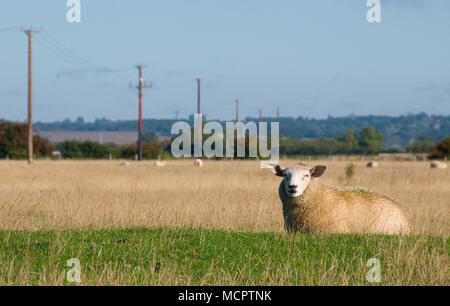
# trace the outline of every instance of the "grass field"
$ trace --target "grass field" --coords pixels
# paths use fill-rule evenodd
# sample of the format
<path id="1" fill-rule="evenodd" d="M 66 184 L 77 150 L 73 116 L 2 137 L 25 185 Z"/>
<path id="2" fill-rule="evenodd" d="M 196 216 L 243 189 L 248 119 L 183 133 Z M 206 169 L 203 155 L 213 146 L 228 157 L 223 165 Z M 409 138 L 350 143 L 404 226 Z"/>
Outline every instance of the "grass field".
<path id="1" fill-rule="evenodd" d="M 299 285 L 344 285 L 367 284 L 366 275 L 369 269 L 366 264 L 370 258 L 378 258 L 381 264 L 381 283 L 387 285 L 448 285 L 448 239 L 437 237 L 418 236 L 408 237 L 373 235 L 334 235 L 304 234 L 286 235 L 279 233 L 247 233 L 194 229 L 146 229 L 139 228 L 123 230 L 95 230 L 19 232 L 13 231 L 0 231 L 0 284 L 35 285 L 45 285 L 66 284 L 66 261 L 71 258 L 79 258 L 81 265 L 82 285 Z"/>
<path id="2" fill-rule="evenodd" d="M 376 235 L 288 235 L 284 233 L 281 206 L 277 193 L 278 179 L 253 161 L 207 162 L 203 168 L 194 168 L 191 161 L 170 161 L 166 167 L 153 167 L 153 162 L 131 163 L 131 167 L 120 167 L 118 161 L 39 161 L 28 167 L 24 162 L 2 161 L 0 167 L 0 284 L 67 284 L 65 277 L 67 260 L 74 257 L 81 259 L 82 284 L 95 285 L 118 284 L 193 285 L 235 285 L 366 284 L 367 260 L 372 257 L 381 260 L 382 285 L 411 284 L 449 285 L 448 269 L 449 247 L 450 170 L 430 169 L 428 162 L 382 162 L 379 168 L 371 169 L 364 167 L 364 162 L 355 160 L 355 176 L 350 180 L 345 180 L 345 168 L 349 161 L 315 161 L 310 164 L 327 164 L 330 170 L 320 179 L 323 183 L 337 187 L 358 186 L 378 191 L 396 199 L 415 223 L 414 235 L 400 237 Z M 283 161 L 287 166 L 295 161 Z"/>

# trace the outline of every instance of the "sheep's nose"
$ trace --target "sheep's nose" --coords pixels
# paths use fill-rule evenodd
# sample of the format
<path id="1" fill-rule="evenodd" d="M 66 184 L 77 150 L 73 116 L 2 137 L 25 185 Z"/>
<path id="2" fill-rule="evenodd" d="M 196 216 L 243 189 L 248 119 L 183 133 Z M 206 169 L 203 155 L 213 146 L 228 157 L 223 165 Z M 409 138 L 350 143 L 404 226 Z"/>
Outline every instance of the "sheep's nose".
<path id="1" fill-rule="evenodd" d="M 289 185 L 289 189 L 290 191 L 294 191 L 295 192 L 297 188 L 297 185 Z"/>

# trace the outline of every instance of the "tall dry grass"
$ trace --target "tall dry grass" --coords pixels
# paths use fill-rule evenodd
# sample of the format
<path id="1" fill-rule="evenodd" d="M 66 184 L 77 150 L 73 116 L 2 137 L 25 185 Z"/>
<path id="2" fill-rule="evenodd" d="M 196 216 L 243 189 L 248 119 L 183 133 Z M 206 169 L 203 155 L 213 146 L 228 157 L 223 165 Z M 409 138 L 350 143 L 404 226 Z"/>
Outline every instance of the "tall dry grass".
<path id="1" fill-rule="evenodd" d="M 206 161 L 204 168 L 194 168 L 192 160 L 184 161 L 169 161 L 166 167 L 154 167 L 152 162 L 134 162 L 128 167 L 119 166 L 120 161 L 38 161 L 30 166 L 20 161 L 0 161 L 0 229 L 30 229 L 109 228 L 141 226 L 145 227 L 180 226 L 249 231 L 283 231 L 283 220 L 277 190 L 280 179 L 270 174 L 268 170 L 260 169 L 257 161 Z M 363 161 L 351 161 L 355 166 L 355 174 L 349 182 L 345 177 L 345 168 L 349 161 L 309 161 L 310 165 L 327 164 L 330 170 L 320 179 L 323 183 L 341 188 L 346 185 L 363 187 L 383 193 L 395 199 L 408 213 L 415 224 L 415 233 L 449 237 L 450 169 L 440 170 L 430 168 L 428 162 L 399 162 L 389 161 L 381 162 L 379 168 L 366 168 Z M 291 160 L 281 162 L 286 165 L 296 162 Z"/>

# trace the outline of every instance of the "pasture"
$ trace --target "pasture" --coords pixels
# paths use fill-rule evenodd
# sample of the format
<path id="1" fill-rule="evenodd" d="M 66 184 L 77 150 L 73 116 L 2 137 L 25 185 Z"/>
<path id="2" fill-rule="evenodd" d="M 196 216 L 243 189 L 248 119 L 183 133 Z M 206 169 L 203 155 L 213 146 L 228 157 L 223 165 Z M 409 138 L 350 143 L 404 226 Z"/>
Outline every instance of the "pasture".
<path id="1" fill-rule="evenodd" d="M 82 284 L 103 285 L 109 284 L 202 285 L 317 285 L 366 284 L 367 260 L 373 257 L 381 260 L 382 285 L 448 285 L 450 182 L 450 169 L 430 169 L 429 162 L 383 161 L 378 168 L 365 168 L 366 161 L 354 161 L 354 176 L 346 179 L 345 168 L 351 161 L 309 161 L 309 165 L 328 164 L 328 172 L 320 179 L 322 183 L 337 187 L 356 186 L 378 191 L 395 199 L 406 211 L 415 224 L 414 234 L 409 236 L 284 234 L 281 206 L 277 191 L 280 180 L 254 161 L 206 161 L 203 168 L 194 168 L 192 160 L 169 161 L 165 167 L 155 167 L 152 161 L 130 162 L 130 166 L 119 166 L 120 161 L 38 161 L 30 166 L 21 161 L 0 161 L 0 284 L 32 284 L 65 285 L 66 260 L 75 257 L 81 259 Z M 297 161 L 287 160 L 282 162 L 285 166 Z"/>

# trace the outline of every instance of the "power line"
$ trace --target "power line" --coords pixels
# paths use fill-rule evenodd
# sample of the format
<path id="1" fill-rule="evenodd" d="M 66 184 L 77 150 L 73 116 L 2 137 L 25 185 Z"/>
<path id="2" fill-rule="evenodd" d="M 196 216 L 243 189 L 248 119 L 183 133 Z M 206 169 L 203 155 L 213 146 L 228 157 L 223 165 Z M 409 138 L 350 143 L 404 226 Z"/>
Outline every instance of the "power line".
<path id="1" fill-rule="evenodd" d="M 43 32 L 44 35 L 42 36 L 44 37 L 48 40 L 52 41 L 57 47 L 65 53 L 81 62 L 85 63 L 86 65 L 95 66 L 92 62 L 89 61 L 78 55 L 68 48 L 63 44 L 51 35 L 48 31 L 44 29 Z"/>
<path id="2" fill-rule="evenodd" d="M 36 39 L 36 42 L 41 46 L 50 52 L 64 61 L 74 66 L 80 66 L 80 64 L 67 57 L 54 49 L 44 40 L 38 39 Z"/>
<path id="3" fill-rule="evenodd" d="M 77 65 L 85 65 L 85 64 L 69 54 L 64 51 L 56 45 L 51 41 L 47 39 L 44 35 L 41 35 L 41 38 L 43 38 L 39 40 L 46 44 L 45 45 L 55 53 L 56 53 L 60 56 L 64 57 L 64 58 L 69 60 L 73 62 L 71 63 L 77 63 Z"/>
<path id="4" fill-rule="evenodd" d="M 87 60 L 77 55 L 72 51 L 65 47 L 64 45 L 48 34 L 48 31 L 44 30 L 43 31 L 41 36 L 45 41 L 59 52 L 70 59 L 79 63 L 82 65 L 87 66 L 91 66 L 91 67 L 95 66 L 94 64 Z"/>
<path id="5" fill-rule="evenodd" d="M 43 29 L 41 37 L 40 42 L 45 42 L 46 44 L 44 47 L 61 57 L 62 59 L 71 64 L 77 66 L 82 66 L 88 68 L 103 68 L 90 61 L 78 55 L 68 48 L 62 43 L 52 35 L 48 32 L 50 31 Z M 109 68 L 116 72 L 121 72 L 128 71 L 132 69 L 129 65 L 117 68 Z"/>
<path id="6" fill-rule="evenodd" d="M 39 28 L 40 37 L 36 40 L 38 44 L 66 62 L 72 65 L 79 67 L 81 66 L 87 68 L 103 68 L 90 61 L 78 55 L 52 35 L 47 29 Z M 0 32 L 12 31 L 19 30 L 25 32 L 24 27 L 18 26 L 10 26 L 6 27 L 0 27 Z M 131 70 L 130 66 L 128 64 L 127 66 L 118 68 L 109 68 L 116 72 L 123 72 Z"/>
<path id="7" fill-rule="evenodd" d="M 72 65 L 79 66 L 87 66 L 91 68 L 96 66 L 91 62 L 76 54 L 68 48 L 58 40 L 46 30 L 42 28 L 34 29 L 30 26 L 28 30 L 20 26 L 10 26 L 6 27 L 0 27 L 0 32 L 12 31 L 19 30 L 23 32 L 27 33 L 31 30 L 36 33 L 40 32 L 40 38 L 37 40 L 39 45 L 43 46 L 43 47 Z"/>

